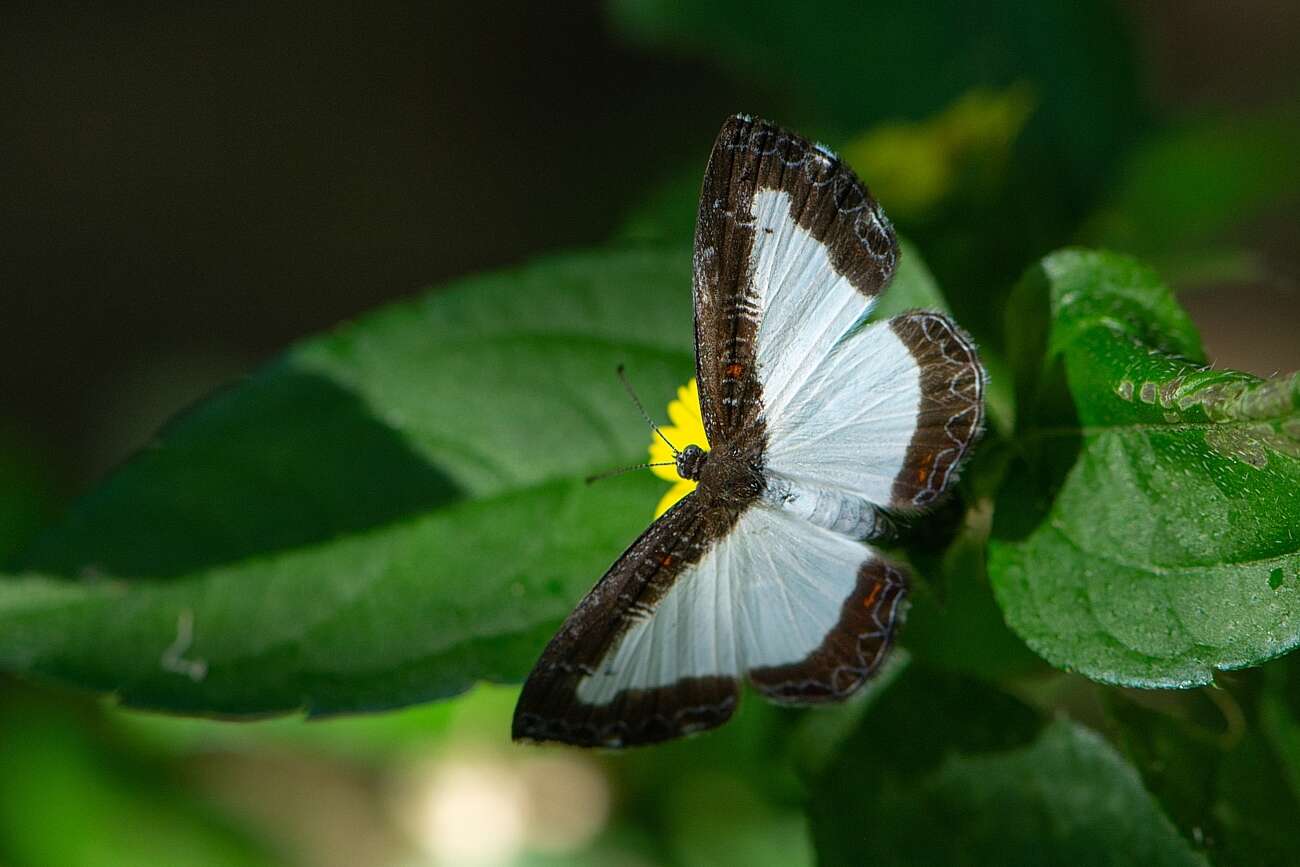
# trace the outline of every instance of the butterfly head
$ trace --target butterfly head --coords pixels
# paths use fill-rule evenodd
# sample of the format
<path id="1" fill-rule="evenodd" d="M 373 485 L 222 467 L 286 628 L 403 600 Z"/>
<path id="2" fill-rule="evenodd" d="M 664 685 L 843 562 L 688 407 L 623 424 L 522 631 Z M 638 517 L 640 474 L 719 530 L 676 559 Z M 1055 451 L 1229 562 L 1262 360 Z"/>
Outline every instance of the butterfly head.
<path id="1" fill-rule="evenodd" d="M 708 457 L 708 452 L 697 445 L 691 444 L 678 453 L 675 458 L 677 472 L 681 478 L 695 481 L 699 480 Z"/>

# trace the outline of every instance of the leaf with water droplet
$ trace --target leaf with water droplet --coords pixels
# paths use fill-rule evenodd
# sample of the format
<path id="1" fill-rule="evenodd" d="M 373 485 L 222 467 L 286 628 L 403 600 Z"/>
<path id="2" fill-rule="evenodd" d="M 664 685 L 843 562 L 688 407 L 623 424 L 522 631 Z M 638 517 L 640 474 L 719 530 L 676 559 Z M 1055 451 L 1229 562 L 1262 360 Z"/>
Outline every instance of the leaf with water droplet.
<path id="1" fill-rule="evenodd" d="M 1239 372 L 1206 368 L 1192 322 L 1152 271 L 1129 258 L 1106 253 L 1067 249 L 1046 258 L 1021 283 L 1008 314 L 1016 376 L 1020 461 L 1009 470 L 998 500 L 989 566 L 990 578 L 1009 625 L 1048 662 L 1104 682 L 1135 686 L 1183 687 L 1211 682 L 1214 670 L 1249 666 L 1286 652 L 1300 643 L 1300 597 L 1270 576 L 1294 574 L 1300 565 L 1300 382 L 1298 374 L 1265 380 Z"/>

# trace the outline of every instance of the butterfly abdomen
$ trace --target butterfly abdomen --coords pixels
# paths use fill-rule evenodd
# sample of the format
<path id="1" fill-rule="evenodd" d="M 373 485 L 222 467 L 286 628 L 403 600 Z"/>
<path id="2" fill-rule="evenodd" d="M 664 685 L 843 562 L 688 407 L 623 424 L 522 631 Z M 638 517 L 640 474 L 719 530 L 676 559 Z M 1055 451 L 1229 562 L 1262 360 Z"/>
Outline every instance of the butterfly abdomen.
<path id="1" fill-rule="evenodd" d="M 885 533 L 885 524 L 877 508 L 862 498 L 843 492 L 799 484 L 780 476 L 768 476 L 762 500 L 769 505 L 782 509 L 813 524 L 854 539 L 867 540 L 876 539 Z"/>

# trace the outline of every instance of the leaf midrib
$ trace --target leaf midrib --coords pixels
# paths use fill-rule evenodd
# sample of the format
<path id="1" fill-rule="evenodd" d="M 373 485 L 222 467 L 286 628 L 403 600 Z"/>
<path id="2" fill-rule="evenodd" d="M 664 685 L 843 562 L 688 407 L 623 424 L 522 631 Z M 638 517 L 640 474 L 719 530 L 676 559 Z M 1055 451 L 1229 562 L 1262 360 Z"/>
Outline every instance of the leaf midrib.
<path id="1" fill-rule="evenodd" d="M 481 496 L 463 498 L 428 509 L 410 512 L 383 523 L 339 533 L 307 545 L 291 546 L 227 561 L 199 570 L 167 578 L 138 578 L 114 575 L 101 583 L 87 584 L 80 579 L 41 572 L 28 572 L 15 574 L 0 574 L 0 581 L 6 582 L 34 577 L 45 579 L 55 586 L 101 592 L 109 596 L 124 596 L 137 587 L 176 587 L 214 577 L 228 571 L 255 567 L 260 564 L 270 566 L 280 559 L 324 549 L 334 545 L 362 541 L 371 536 L 378 536 L 439 516 L 445 516 L 460 509 L 491 507 L 494 503 L 531 495 L 552 488 L 558 489 L 564 486 L 575 486 L 586 478 L 585 474 L 551 476 L 520 486 Z M 58 603 L 81 603 L 89 596 L 71 600 L 63 599 Z"/>

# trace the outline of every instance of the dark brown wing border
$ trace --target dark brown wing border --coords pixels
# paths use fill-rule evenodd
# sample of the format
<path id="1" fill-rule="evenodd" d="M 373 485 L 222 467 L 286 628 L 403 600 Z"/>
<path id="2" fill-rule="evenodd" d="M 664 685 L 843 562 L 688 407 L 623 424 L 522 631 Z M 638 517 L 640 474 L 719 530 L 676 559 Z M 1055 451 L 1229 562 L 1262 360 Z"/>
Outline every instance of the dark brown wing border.
<path id="1" fill-rule="evenodd" d="M 920 368 L 921 396 L 917 426 L 891 493 L 890 508 L 902 511 L 923 509 L 931 505 L 954 484 L 962 464 L 983 431 L 986 376 L 972 339 L 945 314 L 915 310 L 889 320 L 889 326 L 907 347 Z"/>
<path id="2" fill-rule="evenodd" d="M 907 579 L 902 567 L 873 556 L 861 565 L 854 591 L 844 600 L 839 621 L 825 637 L 821 645 L 802 661 L 790 664 L 752 669 L 749 673 L 750 682 L 769 699 L 783 704 L 802 705 L 841 701 L 859 689 L 879 667 L 892 644 L 896 629 L 901 619 L 901 603 L 907 594 Z"/>

